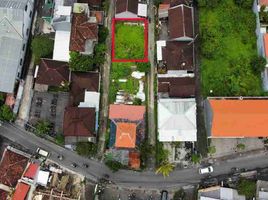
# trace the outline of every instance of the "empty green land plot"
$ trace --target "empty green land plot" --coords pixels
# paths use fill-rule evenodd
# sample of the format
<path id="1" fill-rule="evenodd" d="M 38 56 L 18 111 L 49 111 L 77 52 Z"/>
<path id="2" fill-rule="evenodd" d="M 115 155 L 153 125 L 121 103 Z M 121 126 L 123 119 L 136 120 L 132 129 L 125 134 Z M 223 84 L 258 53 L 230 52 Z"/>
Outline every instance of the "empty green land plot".
<path id="1" fill-rule="evenodd" d="M 144 58 L 144 27 L 141 23 L 141 25 L 137 25 L 133 23 L 123 22 L 117 22 L 115 26 L 115 58 L 118 59 L 140 59 Z"/>

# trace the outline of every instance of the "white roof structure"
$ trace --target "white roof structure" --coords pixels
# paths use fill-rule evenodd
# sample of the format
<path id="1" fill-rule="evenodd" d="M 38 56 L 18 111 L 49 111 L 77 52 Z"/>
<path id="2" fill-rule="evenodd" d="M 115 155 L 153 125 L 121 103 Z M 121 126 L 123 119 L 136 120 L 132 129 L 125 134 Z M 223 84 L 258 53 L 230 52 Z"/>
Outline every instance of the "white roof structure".
<path id="1" fill-rule="evenodd" d="M 69 54 L 69 49 L 70 37 L 71 33 L 68 31 L 56 31 L 54 46 L 53 55 L 53 60 L 64 61 L 69 62 L 70 57 Z"/>
<path id="2" fill-rule="evenodd" d="M 158 129 L 159 135 L 158 137 L 160 142 L 186 141 L 196 141 L 197 139 L 196 132 L 197 134 L 196 123 L 196 103 L 194 98 L 190 98 L 186 99 L 158 99 Z"/>
<path id="3" fill-rule="evenodd" d="M 95 108 L 97 113 L 99 110 L 100 94 L 99 92 L 86 91 L 85 93 L 84 102 L 80 102 L 79 106 L 77 107 L 80 107 Z"/>
<path id="4" fill-rule="evenodd" d="M 46 171 L 42 171 L 40 170 L 38 174 L 37 180 L 37 184 L 44 186 L 46 186 L 47 185 L 50 173 L 51 172 Z"/>
<path id="5" fill-rule="evenodd" d="M 162 47 L 165 47 L 166 45 L 166 41 L 164 40 L 160 40 L 156 42 L 157 44 L 157 61 L 162 61 L 163 57 L 162 59 Z"/>
<path id="6" fill-rule="evenodd" d="M 245 196 L 241 195 L 238 194 L 237 190 L 230 188 L 223 187 L 217 186 L 213 187 L 212 187 L 204 189 L 199 190 L 199 192 L 200 200 L 245 200 Z"/>
<path id="7" fill-rule="evenodd" d="M 70 16 L 72 11 L 72 7 L 70 6 L 58 6 L 57 10 L 55 10 L 55 15 L 60 16 Z"/>
<path id="8" fill-rule="evenodd" d="M 138 16 L 143 17 L 147 17 L 147 4 L 145 4 L 139 3 L 138 6 Z"/>

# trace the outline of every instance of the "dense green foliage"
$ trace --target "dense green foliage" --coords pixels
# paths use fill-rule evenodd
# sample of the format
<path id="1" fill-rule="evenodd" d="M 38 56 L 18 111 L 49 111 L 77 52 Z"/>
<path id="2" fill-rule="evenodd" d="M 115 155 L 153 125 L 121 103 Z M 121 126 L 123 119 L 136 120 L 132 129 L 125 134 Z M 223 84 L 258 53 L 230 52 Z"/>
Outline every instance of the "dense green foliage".
<path id="1" fill-rule="evenodd" d="M 173 171 L 175 166 L 174 164 L 167 161 L 166 161 L 162 163 L 161 163 L 157 170 L 156 169 L 156 174 L 160 174 L 159 173 L 163 175 L 165 177 L 169 176 L 169 174 Z"/>
<path id="2" fill-rule="evenodd" d="M 214 146 L 209 146 L 208 149 L 208 153 L 211 155 L 216 153 L 216 147 Z"/>
<path id="3" fill-rule="evenodd" d="M 174 193 L 173 200 L 184 200 L 186 196 L 186 194 L 183 188 L 182 188 L 178 190 Z"/>
<path id="4" fill-rule="evenodd" d="M 195 164 L 196 164 L 200 163 L 201 159 L 200 155 L 198 154 L 192 154 L 191 159 L 191 161 Z"/>
<path id="5" fill-rule="evenodd" d="M 95 156 L 97 152 L 97 145 L 93 143 L 87 142 L 78 142 L 76 145 L 76 150 L 78 154 L 83 156 L 90 157 Z"/>
<path id="6" fill-rule="evenodd" d="M 61 134 L 57 134 L 55 138 L 56 143 L 60 145 L 64 145 L 64 136 Z"/>
<path id="7" fill-rule="evenodd" d="M 71 70 L 74 71 L 90 71 L 94 69 L 94 64 L 93 57 L 90 55 L 83 55 L 77 52 L 70 52 L 70 58 L 69 65 Z"/>
<path id="8" fill-rule="evenodd" d="M 4 104 L 4 106 L 3 104 L 0 108 L 0 120 L 5 121 L 11 121 L 15 119 L 15 116 L 10 107 Z"/>
<path id="9" fill-rule="evenodd" d="M 201 46 L 202 60 L 201 58 L 203 94 L 213 96 L 257 96 L 263 94 L 261 83 L 260 71 L 264 66 L 262 60 L 257 57 L 255 29 L 256 25 L 255 16 L 251 9 L 252 5 L 252 0 L 241 1 L 237 0 L 199 0 L 200 12 L 200 26 Z"/>
<path id="10" fill-rule="evenodd" d="M 32 47 L 33 54 L 35 57 L 35 63 L 38 63 L 40 60 L 40 58 L 46 58 L 52 56 L 54 45 L 54 41 L 49 38 L 49 37 L 45 35 L 35 36 L 31 44 L 31 49 Z"/>
<path id="11" fill-rule="evenodd" d="M 148 73 L 150 70 L 150 63 L 148 62 L 138 62 L 136 63 L 137 69 L 139 72 L 143 72 Z"/>
<path id="12" fill-rule="evenodd" d="M 239 180 L 237 188 L 239 194 L 241 195 L 245 195 L 247 199 L 251 199 L 255 196 L 256 190 L 256 182 L 251 180 L 248 180 L 243 178 Z"/>
<path id="13" fill-rule="evenodd" d="M 104 163 L 114 172 L 118 171 L 119 169 L 123 168 L 123 166 L 120 162 L 113 160 L 109 160 Z"/>
<path id="14" fill-rule="evenodd" d="M 169 151 L 165 149 L 164 150 L 163 143 L 159 142 L 157 142 L 156 147 L 156 164 L 157 166 L 161 166 L 161 164 L 168 161 Z"/>
<path id="15" fill-rule="evenodd" d="M 115 32 L 115 55 L 117 59 L 140 59 L 144 58 L 144 27 L 139 25 L 127 25 L 123 23 L 116 23 Z"/>
<path id="16" fill-rule="evenodd" d="M 150 158 L 150 155 L 154 154 L 154 150 L 153 146 L 150 145 L 148 141 L 149 140 L 147 140 L 143 141 L 139 146 L 139 149 L 141 157 L 141 168 L 145 168 L 146 166 L 146 161 L 147 163 L 149 156 Z"/>
<path id="17" fill-rule="evenodd" d="M 37 135 L 43 136 L 49 133 L 51 129 L 51 123 L 49 121 L 45 120 L 42 120 L 38 121 L 35 125 L 35 129 L 36 127 L 35 131 Z"/>

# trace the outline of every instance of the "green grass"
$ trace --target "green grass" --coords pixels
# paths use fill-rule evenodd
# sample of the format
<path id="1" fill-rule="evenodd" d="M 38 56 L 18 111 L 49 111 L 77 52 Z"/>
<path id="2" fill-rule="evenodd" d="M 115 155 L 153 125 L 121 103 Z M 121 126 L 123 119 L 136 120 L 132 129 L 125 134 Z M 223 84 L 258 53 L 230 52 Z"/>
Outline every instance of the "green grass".
<path id="1" fill-rule="evenodd" d="M 122 22 L 118 23 L 117 21 L 115 28 L 115 55 L 116 59 L 142 59 L 144 56 L 144 27 L 139 25 L 129 25 L 125 24 Z"/>
<path id="2" fill-rule="evenodd" d="M 233 0 L 226 0 L 224 1 L 220 1 L 215 8 L 203 7 L 200 8 L 200 25 L 201 47 L 202 58 L 201 59 L 202 81 L 202 91 L 205 96 L 253 96 L 262 94 L 261 80 L 260 73 L 255 72 L 251 64 L 252 60 L 257 57 L 256 39 L 255 32 L 255 16 L 251 9 L 242 8 L 234 4 Z M 211 94 L 210 90 L 214 91 Z"/>

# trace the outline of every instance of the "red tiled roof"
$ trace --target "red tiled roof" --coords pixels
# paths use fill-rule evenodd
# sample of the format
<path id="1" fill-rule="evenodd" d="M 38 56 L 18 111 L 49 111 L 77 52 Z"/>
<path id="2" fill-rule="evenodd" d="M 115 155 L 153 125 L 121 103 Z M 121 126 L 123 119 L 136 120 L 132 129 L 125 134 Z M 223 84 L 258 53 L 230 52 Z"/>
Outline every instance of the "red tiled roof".
<path id="1" fill-rule="evenodd" d="M 140 167 L 140 154 L 137 152 L 129 152 L 129 167 L 133 169 L 139 169 Z"/>
<path id="2" fill-rule="evenodd" d="M 85 44 L 87 40 L 92 40 L 97 41 L 98 39 L 98 26 L 96 23 L 92 23 L 88 22 L 88 19 L 86 15 L 82 13 L 83 14 L 73 14 L 72 21 L 71 35 L 70 44 L 70 51 L 85 52 Z"/>
<path id="3" fill-rule="evenodd" d="M 264 6 L 262 5 L 267 6 L 268 6 L 268 0 L 259 0 L 259 5 Z"/>
<path id="4" fill-rule="evenodd" d="M 29 179 L 34 179 L 37 173 L 39 166 L 38 164 L 34 163 L 30 163 L 30 164 L 27 169 L 25 173 L 24 172 L 24 177 L 31 178 Z"/>
<path id="5" fill-rule="evenodd" d="M 65 110 L 64 117 L 63 130 L 64 136 L 78 136 L 91 137 L 95 137 L 95 108 L 87 108 L 71 107 L 67 107 Z"/>
<path id="6" fill-rule="evenodd" d="M 170 4 L 171 7 L 176 6 L 182 4 L 186 4 L 187 2 L 187 0 L 163 0 L 162 3 L 165 4 Z"/>
<path id="7" fill-rule="evenodd" d="M 8 196 L 8 192 L 5 191 L 0 189 L 0 199 L 2 200 L 6 200 Z"/>
<path id="8" fill-rule="evenodd" d="M 0 183 L 1 183 L 10 187 L 15 187 L 17 183 L 17 182 L 21 177 L 26 167 L 28 162 L 28 158 L 13 152 L 9 150 L 6 150 L 3 156 L 2 161 L 0 165 Z"/>
<path id="9" fill-rule="evenodd" d="M 137 125 L 134 123 L 124 123 L 118 122 L 116 128 L 116 136 L 115 147 L 118 148 L 135 148 L 136 144 L 136 131 Z"/>
<path id="10" fill-rule="evenodd" d="M 14 194 L 12 198 L 12 200 L 25 200 L 27 196 L 28 192 L 30 188 L 31 187 L 27 184 L 20 182 L 19 182 L 17 186 Z"/>
<path id="11" fill-rule="evenodd" d="M 167 78 L 159 77 L 158 80 L 158 92 L 161 93 L 168 93 L 169 95 L 169 97 L 181 97 L 179 98 L 191 97 L 195 96 L 195 78 L 189 77 L 177 77 Z"/>
<path id="12" fill-rule="evenodd" d="M 193 38 L 193 9 L 190 7 L 184 5 L 180 5 L 169 9 L 168 14 L 168 25 L 169 35 L 170 39 L 174 39 L 178 38 L 185 37 Z"/>
<path id="13" fill-rule="evenodd" d="M 159 7 L 159 12 L 166 11 L 168 11 L 169 7 L 170 9 L 170 4 L 160 4 Z"/>
<path id="14" fill-rule="evenodd" d="M 104 12 L 102 11 L 90 11 L 90 16 L 92 16 L 96 17 L 97 21 L 97 23 L 102 25 L 104 20 Z"/>
<path id="15" fill-rule="evenodd" d="M 36 83 L 41 84 L 43 84 L 51 86 L 61 86 L 62 83 L 66 81 L 69 81 L 69 70 L 68 63 L 66 62 L 59 61 L 48 59 L 41 59 L 41 62 L 39 66 L 38 73 L 36 79 Z"/>
<path id="16" fill-rule="evenodd" d="M 110 104 L 109 115 L 109 119 L 124 119 L 132 121 L 137 121 L 142 120 L 144 119 L 145 111 L 145 106 L 141 106 L 127 105 L 120 104 L 118 105 L 112 104 L 111 106 Z"/>
<path id="17" fill-rule="evenodd" d="M 75 106 L 79 105 L 80 102 L 84 101 L 85 90 L 88 91 L 93 91 L 98 92 L 99 88 L 99 73 L 97 72 L 72 72 L 71 77 L 70 99 L 70 104 L 71 106 Z"/>
<path id="18" fill-rule="evenodd" d="M 264 43 L 264 50 L 266 58 L 268 58 L 268 33 L 265 33 L 263 37 Z"/>
<path id="19" fill-rule="evenodd" d="M 97 6 L 101 6 L 102 0 L 77 0 L 77 3 L 87 3 L 91 6 L 96 7 Z"/>
<path id="20" fill-rule="evenodd" d="M 166 45 L 167 46 L 162 48 L 163 60 L 166 65 L 168 70 L 187 70 L 192 71 L 194 70 L 193 61 L 193 51 L 194 51 L 193 47 L 193 43 L 189 44 L 189 42 L 175 41 L 167 41 Z"/>
<path id="21" fill-rule="evenodd" d="M 116 14 L 128 11 L 132 13 L 137 14 L 138 12 L 138 0 L 116 0 Z"/>

